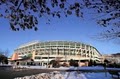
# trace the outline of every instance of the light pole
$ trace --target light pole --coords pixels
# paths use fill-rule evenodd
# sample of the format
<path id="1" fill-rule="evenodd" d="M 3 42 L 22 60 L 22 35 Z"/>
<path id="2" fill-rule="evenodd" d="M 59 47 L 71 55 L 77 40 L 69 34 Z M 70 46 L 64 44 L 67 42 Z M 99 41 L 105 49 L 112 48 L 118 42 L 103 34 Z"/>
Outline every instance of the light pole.
<path id="1" fill-rule="evenodd" d="M 78 53 L 80 57 L 79 58 L 79 67 L 80 65 L 80 61 L 81 53 L 80 49 L 78 49 Z"/>
<path id="2" fill-rule="evenodd" d="M 67 62 L 67 56 L 65 51 L 65 47 L 64 49 L 64 53 L 65 57 L 65 62 Z"/>
<path id="3" fill-rule="evenodd" d="M 49 51 L 47 51 L 48 55 L 48 61 L 47 68 L 49 65 Z"/>

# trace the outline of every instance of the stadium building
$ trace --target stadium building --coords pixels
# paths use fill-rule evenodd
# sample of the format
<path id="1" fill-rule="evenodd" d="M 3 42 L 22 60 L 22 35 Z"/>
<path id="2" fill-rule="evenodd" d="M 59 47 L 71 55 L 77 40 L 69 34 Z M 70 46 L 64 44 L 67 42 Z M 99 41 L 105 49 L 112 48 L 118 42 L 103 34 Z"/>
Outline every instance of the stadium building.
<path id="1" fill-rule="evenodd" d="M 98 50 L 94 47 L 90 45 L 79 42 L 67 41 L 48 41 L 42 42 L 38 41 L 34 41 L 32 42 L 31 42 L 24 44 L 20 46 L 16 49 L 15 50 L 11 60 L 19 60 L 26 56 L 31 55 L 32 61 L 33 59 L 35 63 L 39 63 L 41 65 L 48 64 L 50 61 L 55 60 L 59 60 L 61 63 L 66 62 L 67 62 L 72 59 L 80 62 L 84 62 L 88 61 L 93 60 L 97 62 L 101 61 L 100 60 L 101 55 Z"/>

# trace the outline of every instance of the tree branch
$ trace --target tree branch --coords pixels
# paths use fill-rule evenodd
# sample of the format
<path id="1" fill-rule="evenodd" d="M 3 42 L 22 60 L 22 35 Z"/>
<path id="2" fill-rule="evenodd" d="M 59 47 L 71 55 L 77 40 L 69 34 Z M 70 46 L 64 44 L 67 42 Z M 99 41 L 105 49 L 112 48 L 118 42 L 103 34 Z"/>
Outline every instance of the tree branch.
<path id="1" fill-rule="evenodd" d="M 22 0 L 17 8 L 17 12 L 23 2 L 25 0 Z"/>

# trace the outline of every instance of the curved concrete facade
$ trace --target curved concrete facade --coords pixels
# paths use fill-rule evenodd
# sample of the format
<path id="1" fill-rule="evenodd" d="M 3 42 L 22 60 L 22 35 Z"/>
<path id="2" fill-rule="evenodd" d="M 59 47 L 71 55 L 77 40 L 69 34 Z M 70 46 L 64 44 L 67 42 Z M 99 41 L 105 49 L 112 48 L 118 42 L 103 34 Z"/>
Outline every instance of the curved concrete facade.
<path id="1" fill-rule="evenodd" d="M 60 60 L 62 62 L 69 61 L 71 59 L 79 61 L 89 60 L 88 61 L 91 59 L 96 61 L 100 61 L 101 54 L 99 52 L 96 48 L 90 45 L 79 42 L 65 41 L 47 41 L 43 42 L 35 41 L 33 42 L 29 42 L 31 43 L 24 44 L 18 47 L 15 51 L 15 53 L 16 51 L 18 55 L 18 59 L 20 59 L 24 56 L 30 54 L 32 54 L 32 58 L 35 62 L 39 62 L 39 63 L 43 62 L 47 63 L 51 61 L 52 60 Z"/>

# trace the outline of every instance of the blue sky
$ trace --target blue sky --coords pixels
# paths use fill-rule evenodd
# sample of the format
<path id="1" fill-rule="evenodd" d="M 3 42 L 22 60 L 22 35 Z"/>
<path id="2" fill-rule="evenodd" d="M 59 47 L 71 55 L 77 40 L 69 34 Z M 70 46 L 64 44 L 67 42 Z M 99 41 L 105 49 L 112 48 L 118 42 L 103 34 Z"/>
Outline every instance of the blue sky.
<path id="1" fill-rule="evenodd" d="M 58 19 L 54 18 L 55 19 L 51 19 L 51 23 L 50 24 L 46 24 L 46 19 L 42 18 L 39 23 L 38 26 L 39 30 L 37 32 L 33 30 L 29 30 L 23 31 L 21 30 L 17 32 L 10 30 L 9 22 L 6 20 L 1 18 L 0 21 L 0 30 L 1 28 L 0 35 L 1 36 L 0 43 L 0 48 L 1 50 L 5 50 L 8 49 L 11 55 L 18 46 L 25 43 L 36 40 L 44 41 L 55 40 L 61 40 L 74 41 L 86 43 L 91 45 L 97 48 L 100 53 L 105 54 L 117 53 L 120 52 L 120 45 L 115 43 L 111 41 L 101 41 L 94 39 L 93 40 L 93 36 L 99 33 L 104 31 L 107 28 L 102 28 L 98 25 L 95 22 L 95 20 L 87 19 L 80 19 L 73 16 L 70 16 L 72 17 Z"/>

